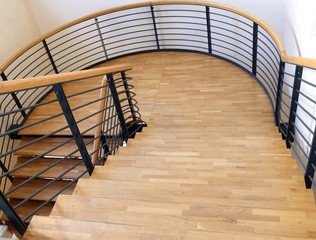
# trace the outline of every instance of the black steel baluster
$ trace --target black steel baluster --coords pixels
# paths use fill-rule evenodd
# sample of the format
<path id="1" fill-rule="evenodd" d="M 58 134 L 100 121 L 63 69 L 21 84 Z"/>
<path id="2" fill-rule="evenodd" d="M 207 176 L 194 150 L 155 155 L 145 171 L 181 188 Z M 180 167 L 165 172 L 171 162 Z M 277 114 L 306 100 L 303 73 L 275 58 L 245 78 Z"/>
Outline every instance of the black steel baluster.
<path id="1" fill-rule="evenodd" d="M 208 46 L 209 55 L 210 54 L 212 54 L 212 48 L 211 33 L 211 28 L 210 13 L 210 7 L 208 6 L 206 6 L 206 16 L 207 30 Z"/>
<path id="2" fill-rule="evenodd" d="M 79 151 L 82 157 L 86 167 L 90 175 L 92 174 L 94 167 L 91 160 L 90 156 L 87 150 L 79 129 L 68 102 L 62 87 L 61 84 L 53 84 L 53 89 L 60 104 L 60 105 L 65 117 L 73 136 L 76 143 Z"/>
<path id="3" fill-rule="evenodd" d="M 156 23 L 154 11 L 154 6 L 152 5 L 149 7 L 151 8 L 151 12 L 152 16 L 153 24 L 155 35 L 157 47 L 158 51 L 160 48 L 160 47 L 158 35 Z"/>
<path id="4" fill-rule="evenodd" d="M 310 189 L 312 186 L 312 180 L 310 179 L 313 179 L 315 172 L 314 166 L 316 166 L 316 126 L 315 128 L 312 143 L 311 147 L 308 161 L 306 166 L 305 175 L 305 184 L 307 189 Z"/>
<path id="5" fill-rule="evenodd" d="M 276 97 L 275 108 L 275 113 L 274 111 L 275 117 L 275 121 L 276 127 L 277 125 L 280 131 L 280 115 L 281 103 L 283 88 L 284 73 L 285 67 L 285 63 L 281 61 L 280 61 L 278 77 L 277 95 Z"/>
<path id="6" fill-rule="evenodd" d="M 60 73 L 59 72 L 56 65 L 52 55 L 47 44 L 46 40 L 44 40 L 46 39 L 42 40 L 42 42 L 44 46 L 45 49 L 50 61 L 53 68 L 56 74 Z"/>
<path id="7" fill-rule="evenodd" d="M 258 24 L 254 22 L 253 25 L 253 43 L 252 60 L 252 74 L 256 76 L 257 70 L 257 55 L 258 45 L 257 47 L 258 41 Z"/>
<path id="8" fill-rule="evenodd" d="M 295 76 L 294 81 L 292 95 L 290 112 L 288 124 L 288 126 L 286 138 L 286 144 L 287 148 L 290 148 L 291 146 L 290 142 L 293 142 L 294 138 L 293 139 L 292 133 L 294 136 L 294 126 L 296 115 L 297 107 L 297 103 L 299 98 L 299 94 L 301 83 L 300 78 L 302 77 L 303 71 L 303 67 L 299 66 L 296 66 Z"/>
<path id="9" fill-rule="evenodd" d="M 6 216 L 20 234 L 22 235 L 24 234 L 26 230 L 26 226 L 24 224 L 22 220 L 16 212 L 15 210 L 10 204 L 4 195 L 2 191 L 0 191 L 0 203 L 1 209 Z"/>
<path id="10" fill-rule="evenodd" d="M 116 88 L 113 76 L 113 74 L 106 74 L 109 85 L 116 110 L 120 123 L 122 129 L 123 141 L 128 141 L 129 135 L 125 120 L 121 105 Z"/>
<path id="11" fill-rule="evenodd" d="M 104 53 L 106 59 L 108 59 L 107 49 L 106 48 L 103 37 L 102 38 L 102 34 L 98 20 L 98 18 L 95 18 L 95 21 L 98 32 L 100 39 L 103 49 Z"/>

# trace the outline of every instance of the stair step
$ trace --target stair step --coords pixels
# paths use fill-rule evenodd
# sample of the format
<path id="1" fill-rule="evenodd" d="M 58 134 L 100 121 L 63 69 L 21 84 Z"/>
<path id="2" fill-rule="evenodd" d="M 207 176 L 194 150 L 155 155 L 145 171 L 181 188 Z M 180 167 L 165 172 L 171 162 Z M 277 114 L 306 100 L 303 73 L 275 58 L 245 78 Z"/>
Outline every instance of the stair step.
<path id="1" fill-rule="evenodd" d="M 29 201 L 24 204 L 16 209 L 17 214 L 23 219 L 25 217 L 33 211 L 39 207 L 45 202 L 43 201 Z M 50 202 L 44 206 L 38 211 L 35 213 L 36 215 L 45 216 L 49 216 L 53 208 L 54 204 L 53 202 Z M 11 206 L 15 206 L 22 201 L 18 199 L 10 199 L 10 202 Z M 29 223 L 30 222 L 32 218 L 28 218 L 25 223 Z M 8 218 L 4 215 L 2 219 L 6 221 L 7 219 Z"/>
<path id="2" fill-rule="evenodd" d="M 236 187 L 228 185 L 221 185 L 214 183 L 210 184 L 206 182 L 198 181 L 195 183 L 183 183 L 175 181 L 158 182 L 102 180 L 98 179 L 80 179 L 73 193 L 73 195 L 118 199 L 124 199 L 150 201 L 169 202 L 195 203 L 202 204 L 232 204 L 240 206 L 270 208 L 270 202 L 274 200 L 274 206 L 281 209 L 288 208 L 294 208 L 301 209 L 304 204 L 304 200 L 309 196 L 310 192 L 306 191 L 292 191 L 291 196 L 292 200 L 289 205 L 287 198 L 289 197 L 287 192 L 278 191 L 281 187 L 272 185 L 267 187 L 258 186 L 254 191 L 254 186 L 247 185 Z M 260 191 L 260 195 L 254 193 Z"/>
<path id="3" fill-rule="evenodd" d="M 39 158 L 14 172 L 12 175 L 15 178 L 25 178 L 33 176 L 36 174 L 49 167 L 61 159 L 55 158 Z M 79 159 L 64 159 L 64 160 L 51 168 L 39 176 L 37 178 L 56 178 L 68 169 L 78 164 Z M 87 170 L 86 168 L 83 162 L 61 177 L 59 179 L 73 179 L 78 177 Z M 32 158 L 25 157 L 18 157 L 17 162 L 15 166 L 16 167 L 26 162 Z M 89 174 L 88 173 L 82 177 L 88 178 Z"/>
<path id="4" fill-rule="evenodd" d="M 15 152 L 15 155 L 24 156 L 36 156 L 42 154 L 47 151 L 55 147 L 66 142 L 66 141 L 70 139 L 71 138 L 63 137 L 50 137 L 36 142 Z M 61 157 L 66 156 L 76 150 L 77 150 L 77 146 L 74 140 L 71 140 L 71 141 L 50 152 L 45 155 L 48 156 L 56 156 Z M 37 139 L 36 137 L 25 137 L 23 136 L 21 140 L 20 146 L 21 146 Z M 88 152 L 92 152 L 93 144 L 93 142 L 86 146 L 88 147 L 87 148 Z M 72 157 L 81 157 L 79 150 L 72 155 Z M 91 138 L 83 138 L 83 139 L 86 144 L 93 139 Z"/>
<path id="5" fill-rule="evenodd" d="M 73 193 L 75 195 L 94 197 L 118 199 L 123 199 L 166 202 L 180 202 L 187 203 L 191 201 L 202 202 L 202 203 L 209 202 L 212 198 L 216 198 L 230 195 L 232 190 L 230 189 L 224 189 L 219 192 L 217 190 L 213 193 L 212 189 L 205 184 L 196 184 L 184 185 L 180 183 L 175 183 L 171 182 L 165 183 L 148 182 L 134 181 L 119 181 L 111 180 L 89 179 L 80 179 Z M 196 199 L 195 197 L 198 193 L 203 195 Z"/>
<path id="6" fill-rule="evenodd" d="M 65 120 L 65 116 L 61 116 L 56 118 L 55 118 L 25 129 L 19 131 L 19 135 L 26 136 L 40 136 L 53 132 L 57 130 L 65 127 L 68 125 Z M 79 131 L 81 132 L 85 132 L 82 136 L 89 137 L 93 137 L 95 133 L 95 129 L 94 128 L 86 132 L 86 130 L 90 128 L 95 125 L 96 125 L 97 121 L 96 117 L 82 122 L 78 124 Z M 68 126 L 66 129 L 58 132 L 53 135 L 54 136 L 69 136 L 73 134 Z M 41 120 L 36 118 L 32 120 L 31 116 L 25 124 L 25 126 L 31 124 L 33 124 Z M 77 119 L 81 119 L 84 117 L 80 117 Z M 87 116 L 88 114 L 84 115 Z"/>
<path id="7" fill-rule="evenodd" d="M 38 135 L 44 135 L 51 132 L 55 131 L 68 125 L 66 122 L 64 115 L 41 123 L 31 127 L 25 129 L 20 131 L 18 135 L 27 135 L 31 136 Z M 53 103 L 47 104 L 42 106 L 36 107 L 32 113 L 28 118 L 24 125 L 28 125 L 39 121 L 48 117 L 53 116 L 62 112 L 58 101 Z M 91 79 L 81 80 L 76 82 L 64 83 L 63 88 L 66 96 L 72 94 L 77 93 L 91 89 L 101 86 L 102 77 L 98 77 L 93 80 Z M 80 95 L 74 96 L 68 99 L 69 104 L 72 109 L 93 101 L 98 99 L 100 94 L 100 88 Z M 96 102 L 81 108 L 73 112 L 74 117 L 78 121 L 98 111 L 99 104 L 100 103 Z M 78 124 L 79 130 L 82 132 L 88 129 L 96 124 L 98 115 L 96 114 L 83 121 Z M 55 136 L 59 136 L 72 135 L 72 134 L 69 128 L 55 134 Z M 45 99 L 45 101 L 52 100 L 56 99 L 55 93 L 51 92 Z M 94 136 L 94 129 L 90 129 L 84 136 Z"/>
<path id="8" fill-rule="evenodd" d="M 253 208 L 227 205 L 196 204 L 149 201 L 134 200 L 118 199 L 96 198 L 80 196 L 73 196 L 60 195 L 50 215 L 52 217 L 66 218 L 75 220 L 113 223 L 113 224 L 136 225 L 150 227 L 154 227 L 158 226 L 163 228 L 184 229 L 199 231 L 240 232 L 245 232 L 251 230 L 252 224 L 260 222 L 263 224 L 269 221 L 278 224 L 279 218 L 272 215 L 262 215 L 253 213 Z M 250 224 L 238 224 L 237 221 L 248 221 Z M 89 212 L 84 210 L 89 208 Z M 293 211 L 293 216 L 296 214 Z M 258 211 L 264 209 L 257 209 Z M 287 217 L 292 220 L 291 217 Z"/>
<path id="9" fill-rule="evenodd" d="M 155 168 L 127 167 L 111 167 L 106 165 L 110 159 L 108 159 L 105 166 L 96 166 L 90 179 L 102 179 L 106 180 L 127 181 L 159 182 L 162 183 L 173 182 L 171 183 L 194 184 L 201 184 L 218 185 L 239 187 L 240 186 L 253 186 L 254 183 L 259 187 L 271 187 L 271 183 L 266 183 L 263 178 L 259 178 L 255 176 L 251 178 L 250 176 L 236 179 L 237 178 L 230 178 L 220 172 L 215 170 L 205 169 L 177 169 Z"/>
<path id="10" fill-rule="evenodd" d="M 209 179 L 215 175 L 216 175 L 215 171 L 212 175 L 210 170 L 196 170 L 176 169 L 154 168 L 128 167 L 109 167 L 107 165 L 103 166 L 96 166 L 94 170 L 93 174 L 91 178 L 94 179 L 119 180 L 120 181 L 147 181 L 154 182 L 152 181 L 167 182 L 189 183 L 196 184 L 208 184 Z"/>
<path id="11" fill-rule="evenodd" d="M 11 193 L 7 196 L 7 198 L 14 199 L 25 199 L 27 198 L 39 189 L 50 182 L 51 182 L 51 180 L 39 179 L 34 179 L 19 188 L 15 191 Z M 58 180 L 36 195 L 32 198 L 32 200 L 36 200 L 45 201 L 52 197 L 52 196 L 58 192 L 70 182 L 68 181 Z M 71 195 L 75 187 L 76 183 L 73 183 L 61 193 Z M 25 181 L 27 179 L 17 178 L 16 180 L 15 178 L 11 187 L 12 188 Z M 52 201 L 56 201 L 55 197 Z"/>
<path id="12" fill-rule="evenodd" d="M 268 234 L 286 236 L 289 230 L 288 225 L 289 222 L 296 222 L 300 216 L 301 212 L 296 209 L 291 211 L 274 208 L 269 209 L 263 208 L 243 206 L 237 206 L 230 204 L 190 203 L 173 202 L 146 201 L 139 200 L 98 198 L 70 195 L 60 195 L 50 215 L 52 217 L 66 218 L 76 220 L 96 222 L 104 222 L 114 224 L 134 225 L 148 227 L 158 227 L 165 228 L 194 230 L 195 231 L 236 233 L 253 232 L 270 235 Z M 309 231 L 313 232 L 316 222 L 311 216 L 308 220 L 311 224 L 303 229 L 299 224 L 291 226 L 291 231 L 295 232 L 297 236 L 305 236 Z M 271 227 L 268 233 L 264 232 Z M 89 212 L 84 210 L 89 208 Z"/>
<path id="13" fill-rule="evenodd" d="M 254 234 L 250 233 L 244 233 L 240 234 L 236 233 L 231 233 L 196 231 L 181 229 L 173 229 L 172 226 L 167 228 L 159 227 L 155 228 L 151 227 L 146 227 L 131 225 L 125 225 L 105 223 L 82 221 L 60 218 L 55 218 L 38 216 L 34 216 L 32 221 L 27 230 L 23 238 L 24 240 L 33 239 L 74 239 L 79 240 L 112 239 L 141 240 L 148 239 L 171 240 L 169 239 L 178 240 L 190 240 L 194 239 L 199 240 L 205 239 L 220 240 L 227 239 L 242 240 L 246 239 L 261 240 L 267 240 L 267 235 Z M 301 240 L 302 239 L 297 238 L 297 240 Z"/>

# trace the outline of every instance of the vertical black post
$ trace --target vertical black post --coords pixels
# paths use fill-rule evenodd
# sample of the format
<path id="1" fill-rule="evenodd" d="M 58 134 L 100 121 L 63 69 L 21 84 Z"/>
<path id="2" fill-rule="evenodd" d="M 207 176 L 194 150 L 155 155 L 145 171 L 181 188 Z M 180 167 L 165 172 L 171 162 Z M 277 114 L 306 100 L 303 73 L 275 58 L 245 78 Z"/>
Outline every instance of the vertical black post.
<path id="1" fill-rule="evenodd" d="M 209 54 L 212 54 L 212 48 L 211 33 L 211 28 L 210 13 L 210 7 L 208 6 L 206 6 L 206 16 L 207 30 L 208 46 L 208 50 Z"/>
<path id="2" fill-rule="evenodd" d="M 275 117 L 275 121 L 276 127 L 277 125 L 280 130 L 280 108 L 282 96 L 283 84 L 284 77 L 285 63 L 281 61 L 280 61 L 278 77 L 277 95 L 276 98 L 275 107 L 275 111 L 274 113 Z"/>
<path id="3" fill-rule="evenodd" d="M 120 123 L 123 132 L 122 134 L 124 139 L 123 140 L 127 142 L 129 137 L 129 135 L 125 120 L 121 105 L 116 88 L 113 76 L 113 74 L 106 74 L 109 86 L 112 96 L 116 110 Z"/>
<path id="4" fill-rule="evenodd" d="M 292 94 L 291 105 L 289 116 L 288 126 L 286 138 L 286 144 L 287 148 L 290 148 L 291 146 L 290 142 L 293 142 L 294 138 L 293 139 L 292 133 L 294 136 L 294 127 L 296 115 L 298 99 L 299 99 L 299 94 L 301 83 L 300 77 L 301 79 L 303 72 L 303 67 L 299 66 L 296 66 L 295 76 L 294 81 Z"/>
<path id="5" fill-rule="evenodd" d="M 316 126 L 315 128 L 312 143 L 310 151 L 309 157 L 306 168 L 305 173 L 305 184 L 307 189 L 310 189 L 312 186 L 312 180 L 310 179 L 313 179 L 315 172 L 314 166 L 316 166 Z"/>
<path id="6" fill-rule="evenodd" d="M 102 33 L 99 25 L 98 18 L 95 18 L 95 21 L 98 32 L 100 39 L 103 49 L 104 53 L 106 59 L 108 59 L 107 49 L 106 49 L 103 37 L 102 38 Z"/>
<path id="7" fill-rule="evenodd" d="M 6 198 L 3 194 L 1 190 L 0 193 L 0 203 L 1 209 L 6 216 L 20 234 L 22 235 L 24 234 L 26 230 L 26 226 L 24 224 L 22 220 L 18 215 L 14 209 L 10 204 Z"/>
<path id="8" fill-rule="evenodd" d="M 153 24 L 155 35 L 157 47 L 158 51 L 160 48 L 160 47 L 158 35 L 156 23 L 154 12 L 154 8 L 152 4 L 150 7 L 151 8 L 151 12 L 152 16 Z"/>
<path id="9" fill-rule="evenodd" d="M 256 76 L 257 70 L 257 53 L 258 45 L 257 47 L 258 41 L 258 24 L 254 22 L 253 25 L 253 43 L 252 60 L 252 74 Z"/>
<path id="10" fill-rule="evenodd" d="M 129 88 L 127 81 L 126 73 L 125 72 L 121 72 L 122 79 L 124 86 L 125 90 L 129 105 L 130 109 L 133 119 L 134 122 L 138 121 L 137 120 L 135 113 L 134 107 L 133 104 L 130 93 Z"/>
<path id="11" fill-rule="evenodd" d="M 59 72 L 55 63 L 55 61 L 54 61 L 48 46 L 46 40 L 44 40 L 46 39 L 42 40 L 42 42 L 44 46 L 45 49 L 50 61 L 53 68 L 56 74 L 60 73 Z"/>
<path id="12" fill-rule="evenodd" d="M 84 161 L 86 167 L 90 175 L 92 174 L 94 167 L 91 161 L 91 159 L 87 150 L 84 142 L 80 133 L 78 126 L 72 113 L 72 111 L 70 107 L 62 87 L 61 84 L 53 84 L 53 89 L 60 104 L 60 105 L 71 131 L 80 153 Z"/>
<path id="13" fill-rule="evenodd" d="M 17 93 L 11 92 L 13 93 L 10 93 L 14 101 L 19 109 L 22 109 L 23 107 L 18 98 L 16 94 Z M 1 79 L 2 77 L 3 81 L 8 81 L 8 80 L 5 74 L 4 73 L 3 71 L 1 74 Z M 23 110 L 20 111 L 23 117 L 26 118 L 27 116 L 26 112 Z"/>

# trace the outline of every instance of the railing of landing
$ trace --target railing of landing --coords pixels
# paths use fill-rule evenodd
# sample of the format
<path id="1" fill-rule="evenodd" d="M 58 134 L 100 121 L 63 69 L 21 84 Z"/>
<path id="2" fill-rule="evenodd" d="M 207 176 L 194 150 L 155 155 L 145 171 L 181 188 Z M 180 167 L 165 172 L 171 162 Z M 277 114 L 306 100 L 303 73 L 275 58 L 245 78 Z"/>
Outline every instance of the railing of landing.
<path id="1" fill-rule="evenodd" d="M 276 124 L 286 141 L 287 147 L 291 147 L 304 171 L 307 188 L 316 187 L 314 176 L 316 162 L 315 117 L 315 73 L 316 65 L 315 60 L 287 57 L 281 41 L 271 28 L 258 18 L 244 11 L 224 5 L 202 1 L 180 1 L 168 0 L 139 3 L 98 12 L 69 23 L 49 33 L 30 44 L 10 59 L 1 68 L 1 76 L 3 80 L 29 77 L 74 71 L 89 68 L 100 63 L 123 56 L 146 52 L 165 51 L 187 51 L 205 54 L 226 60 L 243 69 L 254 77 L 262 87 L 270 100 Z M 5 106 L 9 102 L 21 109 L 9 120 L 3 120 L 7 127 L 20 123 L 30 115 L 30 109 L 24 109 L 26 104 L 36 104 L 51 90 L 43 88 L 7 94 L 0 105 Z"/>
<path id="2" fill-rule="evenodd" d="M 18 80 L 0 83 L 0 97 L 6 98 L 14 93 L 18 95 L 23 92 L 49 88 L 53 90 L 39 103 L 28 102 L 21 107 L 17 105 L 11 100 L 5 105 L 1 106 L 1 118 L 6 120 L 7 126 L 2 125 L 0 136 L 7 148 L 0 155 L 1 159 L 10 159 L 11 165 L 2 165 L 3 172 L 0 176 L 3 185 L 0 194 L 0 206 L 7 219 L 15 226 L 19 233 L 23 235 L 26 229 L 26 224 L 35 213 L 48 213 L 58 195 L 62 193 L 70 194 L 79 178 L 91 175 L 95 165 L 103 165 L 109 155 L 114 155 L 119 148 L 139 131 L 141 132 L 143 125 L 131 83 L 131 78 L 127 76 L 127 71 L 132 68 L 127 65 L 121 65 L 77 72 Z M 18 124 L 9 125 L 16 115 L 24 110 L 32 112 L 28 118 Z"/>

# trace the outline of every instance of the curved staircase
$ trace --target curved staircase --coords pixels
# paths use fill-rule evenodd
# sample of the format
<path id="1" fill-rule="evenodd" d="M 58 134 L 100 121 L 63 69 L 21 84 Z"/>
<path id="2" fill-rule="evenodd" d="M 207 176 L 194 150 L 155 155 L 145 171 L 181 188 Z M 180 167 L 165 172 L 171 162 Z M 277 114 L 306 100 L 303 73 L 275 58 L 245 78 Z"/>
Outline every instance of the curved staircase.
<path id="1" fill-rule="evenodd" d="M 189 53 L 154 53 L 127 57 L 118 61 L 133 63 L 132 77 L 136 79 L 135 86 L 142 111 L 150 126 L 134 140 L 129 140 L 127 148 L 121 148 L 115 156 L 110 156 L 105 165 L 96 167 L 90 179 L 80 179 L 72 195 L 60 195 L 49 217 L 34 216 L 30 225 L 23 239 L 202 239 L 315 239 L 316 211 L 312 197 L 306 189 L 296 165 L 273 126 L 273 118 L 268 100 L 260 87 L 250 76 L 228 63 L 206 56 Z"/>
<path id="2" fill-rule="evenodd" d="M 279 37 L 266 23 L 249 13 L 226 5 L 203 1 L 187 1 L 157 0 L 108 9 L 74 20 L 42 36 L 18 52 L 0 67 L 0 118 L 0 158 L 1 178 L 0 205 L 4 213 L 20 234 L 25 234 L 27 224 L 36 212 L 50 217 L 34 217 L 25 238 L 30 239 L 210 239 L 316 239 L 315 226 L 315 206 L 308 188 L 315 191 L 316 151 L 315 83 L 316 59 L 288 56 Z M 134 66 L 132 74 L 144 119 L 149 121 L 150 127 L 137 142 L 129 139 L 144 126 L 129 80 L 124 73 L 132 68 L 128 65 L 87 70 L 103 63 L 114 64 L 123 60 Z M 285 150 L 273 122 L 290 150 Z M 303 169 L 305 188 L 297 168 Z M 128 150 L 118 148 L 128 142 Z M 98 163 L 102 164 L 106 161 L 106 167 L 94 167 Z M 298 161 L 292 162 L 291 155 Z M 62 192 L 68 194 L 57 197 Z"/>

